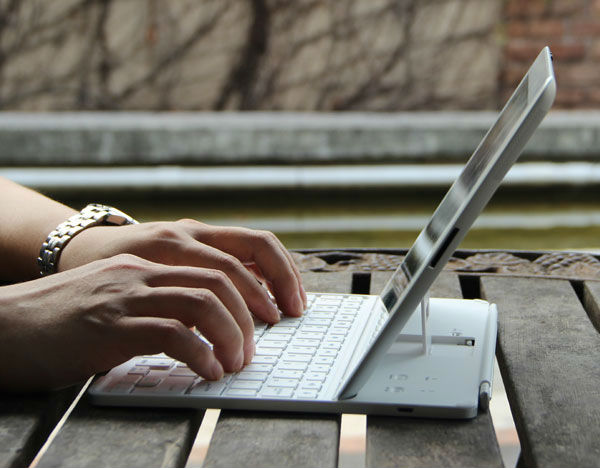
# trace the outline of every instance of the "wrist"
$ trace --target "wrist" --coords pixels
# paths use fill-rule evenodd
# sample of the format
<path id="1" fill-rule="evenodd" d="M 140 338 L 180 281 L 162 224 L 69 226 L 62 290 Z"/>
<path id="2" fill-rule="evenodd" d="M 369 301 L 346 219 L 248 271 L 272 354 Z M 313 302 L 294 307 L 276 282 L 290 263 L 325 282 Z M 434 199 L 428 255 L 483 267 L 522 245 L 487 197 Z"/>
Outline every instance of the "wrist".
<path id="1" fill-rule="evenodd" d="M 109 225 L 117 226 L 121 225 L 138 223 L 134 219 L 117 209 L 109 206 L 97 204 L 89 204 L 79 212 L 74 214 L 54 228 L 48 235 L 42 244 L 37 262 L 42 276 L 54 273 L 58 270 L 58 265 L 63 251 L 73 238 L 88 229 L 96 226 Z"/>

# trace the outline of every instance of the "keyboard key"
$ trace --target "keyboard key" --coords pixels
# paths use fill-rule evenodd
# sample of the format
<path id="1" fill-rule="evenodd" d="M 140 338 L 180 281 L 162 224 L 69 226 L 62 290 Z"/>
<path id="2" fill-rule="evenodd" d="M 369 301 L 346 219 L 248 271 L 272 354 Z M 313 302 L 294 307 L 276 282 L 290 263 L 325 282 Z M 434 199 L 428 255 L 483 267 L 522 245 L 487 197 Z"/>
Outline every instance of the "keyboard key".
<path id="1" fill-rule="evenodd" d="M 323 331 L 318 333 L 314 332 L 305 332 L 303 329 L 296 334 L 295 339 L 312 339 L 317 340 L 320 342 L 325 335 Z"/>
<path id="2" fill-rule="evenodd" d="M 242 372 L 269 372 L 272 370 L 273 366 L 272 364 L 258 364 L 254 362 L 251 363 L 244 368 Z"/>
<path id="3" fill-rule="evenodd" d="M 338 314 L 351 317 L 352 321 L 360 309 L 359 307 L 356 308 L 341 308 L 338 313 Z"/>
<path id="4" fill-rule="evenodd" d="M 274 334 L 270 333 L 266 333 L 262 338 L 261 342 L 272 341 L 280 341 L 289 342 L 289 341 L 293 336 L 293 334 L 289 333 L 278 333 Z"/>
<path id="5" fill-rule="evenodd" d="M 286 353 L 283 355 L 282 359 L 286 361 L 295 362 L 303 362 L 307 363 L 311 361 L 313 355 L 307 354 Z"/>
<path id="6" fill-rule="evenodd" d="M 239 397 L 252 397 L 256 396 L 257 392 L 256 390 L 248 389 L 244 389 L 232 388 L 227 390 L 225 393 L 226 396 Z"/>
<path id="7" fill-rule="evenodd" d="M 341 343 L 345 341 L 344 335 L 326 335 L 326 338 L 325 336 L 324 341 L 331 342 L 337 342 Z"/>
<path id="8" fill-rule="evenodd" d="M 279 348 L 284 349 L 287 345 L 287 341 L 275 340 L 261 340 L 259 347 L 262 348 Z"/>
<path id="9" fill-rule="evenodd" d="M 194 395 L 213 396 L 217 396 L 221 394 L 226 387 L 226 384 L 222 382 L 215 382 L 202 380 L 193 386 L 189 392 L 189 394 Z"/>
<path id="10" fill-rule="evenodd" d="M 273 364 L 277 362 L 277 356 L 265 355 L 257 356 L 256 354 L 253 359 L 251 364 Z"/>
<path id="11" fill-rule="evenodd" d="M 282 353 L 282 349 L 278 348 L 266 348 L 261 346 L 257 346 L 259 347 L 256 347 L 255 356 L 269 356 L 278 357 Z"/>
<path id="12" fill-rule="evenodd" d="M 276 324 L 272 326 L 272 329 L 287 327 L 291 327 L 295 328 L 299 327 L 302 322 L 303 318 L 304 317 L 282 317 L 280 321 Z"/>
<path id="13" fill-rule="evenodd" d="M 177 377 L 193 377 L 197 378 L 198 377 L 196 373 L 190 369 L 186 367 L 175 367 L 169 374 L 170 376 Z"/>
<path id="14" fill-rule="evenodd" d="M 261 390 L 260 395 L 261 397 L 274 398 L 290 398 L 293 394 L 293 388 L 277 387 L 266 387 Z"/>
<path id="15" fill-rule="evenodd" d="M 334 312 L 311 311 L 309 311 L 311 312 L 306 315 L 311 319 L 332 319 L 336 317 L 336 313 Z"/>
<path id="16" fill-rule="evenodd" d="M 338 307 L 334 305 L 323 305 L 320 303 L 316 303 L 312 310 L 322 312 L 336 312 L 338 311 Z"/>
<path id="17" fill-rule="evenodd" d="M 300 346 L 309 346 L 316 347 L 320 345 L 321 344 L 321 340 L 317 339 L 296 338 L 292 340 L 291 345 Z"/>
<path id="18" fill-rule="evenodd" d="M 217 382 L 221 382 L 227 384 L 236 374 L 231 373 L 227 373 Z"/>
<path id="19" fill-rule="evenodd" d="M 319 325 L 307 325 L 302 327 L 302 331 L 307 332 L 327 333 L 327 326 Z"/>
<path id="20" fill-rule="evenodd" d="M 352 327 L 353 321 L 349 320 L 344 320 L 336 319 L 333 323 L 333 327 L 348 328 Z"/>
<path id="21" fill-rule="evenodd" d="M 355 319 L 354 315 L 349 314 L 345 313 L 339 313 L 336 317 L 336 319 L 343 320 L 351 321 L 351 322 Z"/>
<path id="22" fill-rule="evenodd" d="M 308 380 L 313 381 L 311 380 L 322 382 L 326 380 L 327 374 L 324 372 L 307 372 L 305 375 L 305 379 Z"/>
<path id="23" fill-rule="evenodd" d="M 281 326 L 273 326 L 273 327 L 269 329 L 268 334 L 274 334 L 272 333 L 281 334 L 291 334 L 295 333 L 296 329 L 295 327 Z"/>
<path id="24" fill-rule="evenodd" d="M 332 342 L 324 341 L 320 347 L 320 349 L 332 349 L 337 350 L 341 349 L 341 343 L 337 342 Z"/>
<path id="25" fill-rule="evenodd" d="M 329 356 L 316 356 L 313 362 L 316 364 L 331 365 L 332 365 L 334 361 L 334 358 Z"/>
<path id="26" fill-rule="evenodd" d="M 351 303 L 355 302 L 357 303 L 361 303 L 367 298 L 359 295 L 346 295 L 348 296 L 344 296 L 344 303 Z"/>
<path id="27" fill-rule="evenodd" d="M 157 376 L 149 375 L 144 377 L 139 381 L 136 384 L 137 387 L 153 387 L 158 385 L 162 380 L 162 378 Z"/>
<path id="28" fill-rule="evenodd" d="M 251 389 L 257 391 L 260 389 L 263 383 L 264 382 L 260 381 L 240 380 L 236 379 L 229 384 L 229 388 L 244 389 Z"/>
<path id="29" fill-rule="evenodd" d="M 303 329 L 307 326 L 312 325 L 317 325 L 328 326 L 331 324 L 332 320 L 328 318 L 319 318 L 307 317 L 306 321 L 304 322 L 307 324 L 302 327 Z"/>
<path id="30" fill-rule="evenodd" d="M 269 374 L 268 372 L 249 372 L 245 370 L 241 372 L 235 377 L 236 381 L 238 380 L 259 381 L 263 382 L 262 381 L 266 380 Z"/>
<path id="31" fill-rule="evenodd" d="M 300 386 L 298 390 L 316 390 L 316 391 L 320 390 L 322 385 L 320 382 L 316 381 L 303 381 Z"/>
<path id="32" fill-rule="evenodd" d="M 172 359 L 159 358 L 151 357 L 145 357 L 134 360 L 134 366 L 147 366 L 151 369 L 160 370 L 166 370 L 171 368 L 174 363 Z"/>
<path id="33" fill-rule="evenodd" d="M 342 304 L 342 298 L 333 298 L 329 299 L 323 298 L 321 298 L 315 301 L 316 306 L 317 305 L 329 305 L 338 306 Z"/>
<path id="34" fill-rule="evenodd" d="M 307 368 L 308 364 L 308 362 L 289 361 L 283 360 L 277 364 L 277 368 L 274 372 L 278 370 L 296 370 L 303 371 Z"/>
<path id="35" fill-rule="evenodd" d="M 347 328 L 333 327 L 329 330 L 329 334 L 334 335 L 345 335 L 347 334 L 349 329 Z"/>
<path id="36" fill-rule="evenodd" d="M 337 356 L 338 352 L 337 350 L 333 349 L 319 349 L 317 353 L 317 356 L 329 356 L 333 357 Z"/>
<path id="37" fill-rule="evenodd" d="M 317 352 L 317 347 L 313 346 L 299 346 L 291 345 L 287 347 L 286 352 L 290 353 L 301 354 L 306 354 L 313 355 Z"/>
<path id="38" fill-rule="evenodd" d="M 149 367 L 145 366 L 133 366 L 128 372 L 128 374 L 133 375 L 139 375 L 144 376 L 148 374 L 150 370 L 149 371 Z"/>
<path id="39" fill-rule="evenodd" d="M 255 334 L 264 332 L 268 327 L 268 325 L 264 322 L 256 320 L 254 320 L 254 330 Z"/>
<path id="40" fill-rule="evenodd" d="M 292 379 L 278 378 L 272 377 L 274 378 L 270 378 L 267 382 L 267 385 L 271 387 L 277 387 L 296 388 L 300 380 L 301 379 Z"/>
<path id="41" fill-rule="evenodd" d="M 107 388 L 107 391 L 111 393 L 129 393 L 137 382 L 142 378 L 140 375 L 133 374 L 131 375 L 125 375 L 115 382 L 110 384 Z"/>
<path id="42" fill-rule="evenodd" d="M 272 377 L 276 378 L 280 378 L 287 379 L 285 378 L 299 379 L 303 377 L 305 373 L 299 370 L 295 370 L 277 369 L 272 373 Z"/>
<path id="43" fill-rule="evenodd" d="M 296 397 L 302 399 L 316 399 L 318 396 L 318 391 L 308 389 L 310 390 L 298 390 L 295 394 Z"/>
<path id="44" fill-rule="evenodd" d="M 328 373 L 330 370 L 330 365 L 324 364 L 319 364 L 311 363 L 310 366 L 310 372 L 319 372 Z"/>

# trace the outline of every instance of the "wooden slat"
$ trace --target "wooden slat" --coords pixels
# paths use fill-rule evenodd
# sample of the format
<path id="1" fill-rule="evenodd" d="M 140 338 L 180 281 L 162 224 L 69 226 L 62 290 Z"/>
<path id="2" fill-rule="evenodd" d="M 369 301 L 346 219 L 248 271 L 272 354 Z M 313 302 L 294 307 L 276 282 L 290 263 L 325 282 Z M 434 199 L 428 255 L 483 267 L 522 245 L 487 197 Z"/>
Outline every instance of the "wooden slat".
<path id="1" fill-rule="evenodd" d="M 475 419 L 466 421 L 446 420 L 432 420 L 371 416 L 367 417 L 367 441 L 366 464 L 370 467 L 393 467 L 400 466 L 423 467 L 439 466 L 458 467 L 470 466 L 487 467 L 503 467 L 502 460 L 490 414 L 483 411 Z M 455 274 L 444 272 L 431 287 L 431 297 L 462 298 L 458 277 Z M 380 292 L 390 274 L 374 273 L 372 279 L 372 293 Z"/>
<path id="2" fill-rule="evenodd" d="M 179 467 L 184 466 L 196 435 L 204 412 L 191 410 L 138 408 L 107 408 L 91 406 L 84 397 L 78 404 L 53 442 L 38 463 L 37 467 L 146 467 L 150 466 L 171 467 Z"/>
<path id="3" fill-rule="evenodd" d="M 210 444 L 203 467 L 222 467 L 226 468 L 239 467 L 336 467 L 338 455 L 340 419 L 338 415 L 319 415 L 259 412 L 222 411 Z"/>
<path id="4" fill-rule="evenodd" d="M 306 467 L 337 467 L 339 445 L 340 417 L 336 415 L 305 415 L 280 413 L 256 412 L 222 411 L 210 444 L 203 467 L 279 467 L 283 466 Z M 320 292 L 337 292 L 346 293 L 350 291 L 352 277 L 350 273 L 304 273 L 303 277 L 304 285 L 307 291 Z"/>
<path id="5" fill-rule="evenodd" d="M 569 282 L 561 280 L 486 277 L 482 280 L 482 292 L 487 299 L 497 303 L 499 311 L 499 327 L 498 358 L 522 447 L 521 466 L 535 467 L 598 466 L 600 457 L 600 337 L 593 327 Z"/>
<path id="6" fill-rule="evenodd" d="M 4 394 L 0 395 L 0 467 L 28 466 L 46 440 L 48 436 L 78 393 L 80 387 L 73 387 L 62 391 L 32 396 L 20 396 Z"/>
<path id="7" fill-rule="evenodd" d="M 597 331 L 600 330 L 600 282 L 596 281 L 587 281 L 584 283 L 583 294 L 583 298 L 586 310 Z"/>

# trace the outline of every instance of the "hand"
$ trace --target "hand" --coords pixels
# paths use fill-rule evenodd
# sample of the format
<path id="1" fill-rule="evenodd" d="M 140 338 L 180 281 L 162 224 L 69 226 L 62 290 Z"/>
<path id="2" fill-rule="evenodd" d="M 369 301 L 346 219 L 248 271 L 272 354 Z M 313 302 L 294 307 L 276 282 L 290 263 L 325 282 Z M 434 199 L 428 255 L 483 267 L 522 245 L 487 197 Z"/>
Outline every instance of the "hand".
<path id="1" fill-rule="evenodd" d="M 279 313 L 273 306 L 265 289 L 256 281 L 257 277 L 265 282 L 283 313 L 292 316 L 300 316 L 306 306 L 306 294 L 302 286 L 299 272 L 290 254 L 272 233 L 241 228 L 211 226 L 192 220 L 182 220 L 175 222 L 156 222 L 122 226 L 101 226 L 85 230 L 73 238 L 63 251 L 59 264 L 59 270 L 63 271 L 102 258 L 107 258 L 122 253 L 129 253 L 164 265 L 182 265 L 208 268 L 221 271 L 229 277 L 244 299 L 250 311 L 262 320 L 272 323 L 279 320 Z"/>
<path id="2" fill-rule="evenodd" d="M 226 275 L 217 270 L 183 266 L 171 266 L 155 263 L 130 255 L 120 255 L 39 279 L 0 288 L 0 351 L 4 360 L 0 370 L 0 388 L 4 390 L 49 389 L 68 385 L 115 366 L 137 355 L 164 352 L 174 358 L 187 363 L 193 371 L 208 379 L 219 379 L 223 373 L 237 371 L 252 358 L 254 350 L 252 318 L 242 296 Z M 214 345 L 213 350 L 190 330 L 194 326 Z"/>

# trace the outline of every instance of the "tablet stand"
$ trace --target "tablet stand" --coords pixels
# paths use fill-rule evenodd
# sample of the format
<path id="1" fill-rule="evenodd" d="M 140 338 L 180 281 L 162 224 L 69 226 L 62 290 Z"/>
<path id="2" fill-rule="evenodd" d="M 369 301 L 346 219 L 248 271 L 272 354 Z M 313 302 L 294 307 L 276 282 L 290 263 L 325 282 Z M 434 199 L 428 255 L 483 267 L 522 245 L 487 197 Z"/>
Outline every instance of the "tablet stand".
<path id="1" fill-rule="evenodd" d="M 421 327 L 423 350 L 423 354 L 428 354 L 431 346 L 431 335 L 428 331 L 427 323 L 429 318 L 430 310 L 430 304 L 429 291 L 423 298 L 420 304 L 421 323 Z"/>

